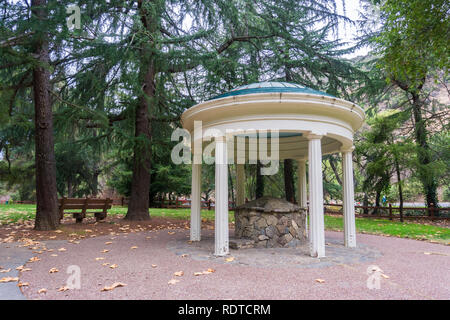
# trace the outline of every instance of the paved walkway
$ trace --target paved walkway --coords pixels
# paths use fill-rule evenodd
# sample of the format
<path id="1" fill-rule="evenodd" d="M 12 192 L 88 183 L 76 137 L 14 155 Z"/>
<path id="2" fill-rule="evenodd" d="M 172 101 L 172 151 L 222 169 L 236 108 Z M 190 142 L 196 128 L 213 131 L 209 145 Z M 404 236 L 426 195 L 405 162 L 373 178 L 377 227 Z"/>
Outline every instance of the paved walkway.
<path id="1" fill-rule="evenodd" d="M 188 244 L 188 230 L 162 230 L 114 236 L 105 236 L 81 240 L 78 244 L 61 241 L 55 242 L 47 241 L 46 246 L 55 250 L 36 255 L 41 260 L 25 264 L 31 271 L 23 272 L 20 278 L 21 282 L 29 282 L 29 286 L 21 288 L 28 299 L 450 299 L 450 246 L 435 244 L 413 240 L 358 234 L 359 251 L 350 252 L 352 259 L 332 259 L 328 257 L 322 261 L 298 256 L 302 262 L 296 264 L 294 258 L 281 258 L 275 255 L 272 262 L 267 257 L 271 250 L 255 255 L 258 259 L 253 264 L 251 259 L 245 259 L 244 251 L 230 251 L 235 260 L 223 258 L 212 258 L 211 254 L 195 244 Z M 10 251 L 11 266 L 23 264 L 30 256 L 30 250 L 25 249 L 19 252 L 9 243 L 10 249 L 1 248 L 0 265 L 5 267 L 5 257 Z M 69 275 L 66 271 L 70 265 L 80 266 L 81 289 L 58 291 L 65 284 Z M 342 233 L 326 232 L 327 249 L 331 256 L 333 246 L 342 251 Z M 0 284 L 0 291 L 10 299 L 20 297 L 12 284 Z M 106 287 L 116 282 L 127 284 L 109 291 L 100 291 Z M 212 236 L 211 231 L 204 231 L 205 239 Z M 380 288 L 369 289 L 366 284 L 369 277 L 371 286 Z M 272 263 L 280 259 L 287 259 L 287 263 Z M 46 293 L 37 293 L 42 288 L 47 289 Z M 183 276 L 173 275 L 182 270 Z M 59 272 L 48 273 L 53 268 Z M 208 246 L 208 239 L 203 243 Z"/>
<path id="2" fill-rule="evenodd" d="M 6 273 L 0 273 L 0 278 L 7 277 L 18 277 L 20 272 L 15 269 L 24 264 L 27 260 L 33 256 L 33 253 L 29 250 L 27 248 L 19 247 L 14 243 L 9 244 L 0 244 L 0 265 L 2 268 L 0 270 L 6 270 L 10 269 L 10 271 Z M 9 282 L 7 283 L 0 283 L 0 300 L 21 300 L 25 299 L 17 285 L 17 282 Z"/>

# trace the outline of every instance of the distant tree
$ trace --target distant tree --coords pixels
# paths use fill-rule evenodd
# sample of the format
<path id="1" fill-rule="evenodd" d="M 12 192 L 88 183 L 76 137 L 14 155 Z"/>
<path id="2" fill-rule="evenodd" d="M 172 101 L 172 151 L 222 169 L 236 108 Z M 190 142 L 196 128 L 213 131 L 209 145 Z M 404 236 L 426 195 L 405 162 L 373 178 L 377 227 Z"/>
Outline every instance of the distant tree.
<path id="1" fill-rule="evenodd" d="M 450 21 L 449 17 L 450 3 L 445 0 L 388 0 L 383 2 L 373 1 L 382 4 L 379 6 L 382 25 L 380 31 L 373 39 L 376 45 L 375 53 L 381 57 L 378 63 L 379 67 L 384 71 L 389 82 L 395 85 L 404 92 L 408 99 L 404 109 L 410 111 L 414 125 L 413 129 L 415 141 L 417 145 L 418 175 L 423 185 L 427 206 L 436 206 L 438 202 L 437 192 L 438 180 L 438 174 L 433 168 L 433 157 L 430 145 L 430 136 L 424 112 L 427 108 L 425 85 L 428 77 L 436 77 L 437 71 L 441 70 L 447 75 L 450 61 L 448 57 L 448 49 L 450 45 Z"/>

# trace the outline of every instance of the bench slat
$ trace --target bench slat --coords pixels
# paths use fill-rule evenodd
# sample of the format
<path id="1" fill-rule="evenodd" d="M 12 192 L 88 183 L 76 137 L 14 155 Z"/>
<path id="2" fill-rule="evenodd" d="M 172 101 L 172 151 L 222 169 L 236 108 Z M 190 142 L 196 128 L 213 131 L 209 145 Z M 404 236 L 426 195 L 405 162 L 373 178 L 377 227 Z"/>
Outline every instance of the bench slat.
<path id="1" fill-rule="evenodd" d="M 63 209 L 65 210 L 88 209 L 86 210 L 93 209 L 103 209 L 105 208 L 105 204 L 89 204 L 85 206 L 84 204 L 76 204 L 64 203 Z M 107 209 L 109 209 L 113 206 L 110 205 L 106 205 Z"/>

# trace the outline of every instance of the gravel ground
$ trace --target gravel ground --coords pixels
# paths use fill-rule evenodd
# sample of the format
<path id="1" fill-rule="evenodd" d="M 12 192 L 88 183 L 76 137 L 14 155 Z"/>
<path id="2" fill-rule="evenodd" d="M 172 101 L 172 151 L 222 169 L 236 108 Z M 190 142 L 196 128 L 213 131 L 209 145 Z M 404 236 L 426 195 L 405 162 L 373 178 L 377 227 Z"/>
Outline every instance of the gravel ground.
<path id="1" fill-rule="evenodd" d="M 26 298 L 31 299 L 353 299 L 450 299 L 450 246 L 405 239 L 359 234 L 357 239 L 359 243 L 380 253 L 371 260 L 336 264 L 319 268 L 300 268 L 290 264 L 274 267 L 270 264 L 257 266 L 240 264 L 238 256 L 243 252 L 230 251 L 236 253 L 235 260 L 226 262 L 226 258 L 200 259 L 191 252 L 174 251 L 170 244 L 188 240 L 188 230 L 172 230 L 148 231 L 83 239 L 77 243 L 65 241 L 46 241 L 46 248 L 51 250 L 36 255 L 41 260 L 25 264 L 31 271 L 21 272 L 20 281 L 30 283 L 21 289 Z M 70 275 L 66 272 L 69 265 L 79 266 L 81 271 L 81 288 L 59 291 Z M 368 269 L 373 264 L 383 270 L 379 274 L 379 289 L 367 289 Z M 342 233 L 326 232 L 326 240 L 333 243 L 342 241 Z M 119 281 L 127 285 L 107 291 L 100 290 Z M 182 276 L 175 276 L 174 272 L 184 271 Z M 211 235 L 211 231 L 205 229 L 204 234 Z M 180 281 L 169 285 L 171 279 Z M 48 272 L 55 267 L 59 272 Z M 199 275 L 193 274 L 209 270 L 214 269 Z M 37 293 L 44 288 L 47 293 Z"/>

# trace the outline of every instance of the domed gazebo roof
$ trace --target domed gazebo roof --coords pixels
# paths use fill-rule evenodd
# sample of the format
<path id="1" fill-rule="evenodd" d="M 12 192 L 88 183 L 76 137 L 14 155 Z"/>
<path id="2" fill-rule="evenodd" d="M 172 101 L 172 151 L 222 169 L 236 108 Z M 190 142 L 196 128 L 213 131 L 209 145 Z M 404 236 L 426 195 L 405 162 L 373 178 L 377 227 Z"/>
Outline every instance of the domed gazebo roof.
<path id="1" fill-rule="evenodd" d="M 286 92 L 295 93 L 307 93 L 312 94 L 323 95 L 333 97 L 333 96 L 327 93 L 309 88 L 301 85 L 292 83 L 284 82 L 272 82 L 264 82 L 254 83 L 238 87 L 228 92 L 221 94 L 210 99 L 210 100 L 233 96 L 249 94 L 264 93 L 272 92 L 279 93 L 288 93 Z"/>
<path id="2" fill-rule="evenodd" d="M 214 136 L 214 130 L 219 130 L 227 132 L 227 136 L 239 136 L 245 134 L 252 130 L 278 130 L 280 141 L 280 159 L 298 159 L 307 157 L 307 134 L 317 134 L 322 136 L 322 150 L 324 154 L 339 152 L 343 147 L 347 148 L 353 146 L 353 133 L 362 126 L 365 116 L 363 110 L 354 103 L 338 98 L 326 93 L 297 84 L 282 82 L 261 82 L 241 86 L 196 105 L 185 111 L 181 118 L 183 127 L 192 133 L 194 128 L 194 121 L 202 121 L 203 137 L 208 140 L 210 136 Z"/>

